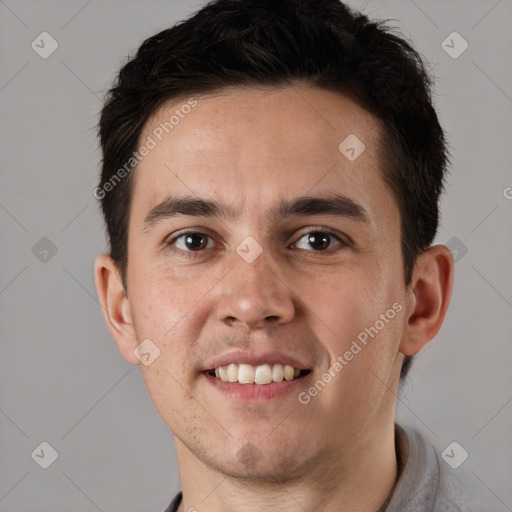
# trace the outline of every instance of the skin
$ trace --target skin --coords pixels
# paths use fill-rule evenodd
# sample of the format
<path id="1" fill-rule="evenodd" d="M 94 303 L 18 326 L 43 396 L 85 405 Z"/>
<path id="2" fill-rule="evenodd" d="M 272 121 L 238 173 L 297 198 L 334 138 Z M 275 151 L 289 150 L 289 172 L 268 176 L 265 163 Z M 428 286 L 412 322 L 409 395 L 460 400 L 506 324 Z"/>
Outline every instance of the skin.
<path id="1" fill-rule="evenodd" d="M 380 129 L 377 119 L 344 96 L 301 84 L 276 89 L 231 89 L 199 98 L 197 106 L 142 160 L 137 169 L 129 226 L 127 294 L 123 288 L 117 266 L 106 253 L 98 257 L 95 266 L 96 286 L 109 328 L 124 358 L 140 366 L 153 403 L 174 435 L 184 500 L 179 510 L 238 511 L 336 511 L 343 502 L 344 510 L 376 512 L 394 488 L 397 470 L 394 442 L 395 405 L 403 356 L 417 353 L 439 332 L 450 301 L 453 279 L 453 258 L 447 246 L 434 246 L 418 257 L 410 286 L 405 287 L 400 242 L 400 216 L 396 201 L 380 175 L 377 147 Z M 307 405 L 300 404 L 295 391 L 277 400 L 241 404 L 223 395 L 206 382 L 200 370 L 214 357 L 238 349 L 259 353 L 279 349 L 309 364 L 312 372 L 297 391 L 306 391 L 350 346 L 357 335 L 376 322 L 396 302 L 403 308 Z M 369 222 L 333 215 L 296 215 L 275 219 L 269 213 L 278 202 L 304 196 L 323 197 L 341 193 L 365 207 Z M 227 202 L 236 213 L 237 218 L 200 217 L 179 215 L 158 221 L 148 230 L 143 223 L 148 212 L 169 195 L 198 197 Z M 169 246 L 165 243 L 186 229 L 208 235 L 209 245 L 201 251 L 188 251 L 183 239 Z M 158 110 L 141 134 L 141 143 L 184 102 L 170 101 Z M 337 148 L 349 134 L 356 134 L 367 147 L 352 163 Z M 148 337 L 160 350 L 160 355 L 146 367 L 133 354 L 138 344 Z M 262 247 L 261 255 L 250 265 L 235 250 L 248 235 Z M 325 228 L 334 231 L 327 250 L 315 250 L 304 235 Z"/>

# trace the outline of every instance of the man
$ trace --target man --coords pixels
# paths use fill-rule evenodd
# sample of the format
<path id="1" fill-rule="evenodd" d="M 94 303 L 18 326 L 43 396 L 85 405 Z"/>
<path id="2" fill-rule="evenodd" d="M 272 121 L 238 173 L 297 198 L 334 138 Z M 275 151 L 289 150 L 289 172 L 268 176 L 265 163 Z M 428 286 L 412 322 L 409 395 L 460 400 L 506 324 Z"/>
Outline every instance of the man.
<path id="1" fill-rule="evenodd" d="M 185 21 L 148 39 L 121 71 L 101 113 L 100 134 L 103 157 L 101 181 L 94 194 L 101 200 L 111 251 L 98 257 L 95 267 L 96 285 L 107 323 L 124 358 L 141 366 L 148 392 L 175 439 L 182 491 L 167 511 L 427 511 L 470 510 L 465 497 L 448 477 L 433 448 L 420 434 L 395 425 L 396 394 L 413 357 L 439 332 L 449 304 L 453 279 L 453 258 L 448 247 L 432 244 L 438 225 L 438 201 L 443 189 L 447 160 L 444 135 L 430 100 L 430 82 L 418 55 L 405 41 L 335 0 L 216 0 Z"/>

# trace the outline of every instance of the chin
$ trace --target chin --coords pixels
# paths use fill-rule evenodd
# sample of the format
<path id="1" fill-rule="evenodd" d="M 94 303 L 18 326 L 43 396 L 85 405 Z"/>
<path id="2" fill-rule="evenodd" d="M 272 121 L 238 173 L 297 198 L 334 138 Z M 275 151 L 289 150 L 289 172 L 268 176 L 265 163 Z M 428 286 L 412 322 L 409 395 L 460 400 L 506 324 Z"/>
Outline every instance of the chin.
<path id="1" fill-rule="evenodd" d="M 311 463 L 302 455 L 301 460 L 294 456 L 272 453 L 262 453 L 256 446 L 248 442 L 235 453 L 229 453 L 223 452 L 223 457 L 201 457 L 204 463 L 214 470 L 235 479 L 249 479 L 255 481 L 271 483 L 280 483 L 287 482 L 294 479 L 299 478 L 308 472 L 308 467 L 311 468 Z M 270 451 L 272 447 L 268 447 Z"/>

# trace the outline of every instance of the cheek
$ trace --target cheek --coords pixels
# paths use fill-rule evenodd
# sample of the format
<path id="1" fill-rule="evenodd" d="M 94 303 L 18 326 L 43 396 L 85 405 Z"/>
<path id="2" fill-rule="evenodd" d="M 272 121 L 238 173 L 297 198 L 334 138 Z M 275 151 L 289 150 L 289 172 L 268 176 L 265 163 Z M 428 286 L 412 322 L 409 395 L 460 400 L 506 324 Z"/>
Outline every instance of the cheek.
<path id="1" fill-rule="evenodd" d="M 193 415 L 197 408 L 197 402 L 193 399 L 193 395 L 190 391 L 190 383 L 188 382 L 186 374 L 174 358 L 174 362 L 166 358 L 166 354 L 162 352 L 162 355 L 149 366 L 142 369 L 142 373 L 147 390 L 156 410 L 167 425 L 174 432 L 183 432 L 186 430 L 189 417 Z"/>
<path id="2" fill-rule="evenodd" d="M 223 274 L 215 270 L 198 273 L 171 270 L 170 266 L 157 266 L 152 269 L 139 265 L 140 273 L 133 278 L 133 298 L 131 302 L 136 334 L 138 341 L 148 338 L 154 342 L 160 350 L 160 356 L 145 370 L 148 389 L 154 389 L 156 394 L 164 397 L 170 393 L 177 398 L 183 390 L 179 388 L 180 383 L 189 392 L 196 385 L 194 381 L 197 362 L 205 348 L 198 345 L 198 340 L 204 338 L 204 327 L 212 313 L 219 290 Z"/>
<path id="3" fill-rule="evenodd" d="M 153 266 L 133 261 L 133 267 L 138 269 L 137 274 L 132 276 L 130 287 L 133 291 L 131 302 L 136 323 L 138 329 L 143 336 L 153 337 L 164 343 L 187 327 L 192 328 L 197 324 L 190 319 L 202 310 L 203 303 L 208 302 L 209 296 L 221 276 L 207 272 L 199 274 L 180 268 L 175 269 L 164 261 Z"/>
<path id="4" fill-rule="evenodd" d="M 401 283 L 397 277 L 395 268 L 382 262 L 371 266 L 346 269 L 342 272 L 333 273 L 326 279 L 317 281 L 302 295 L 312 322 L 316 325 L 316 335 L 328 353 L 331 365 L 340 355 L 347 362 L 345 374 L 354 382 L 361 380 L 370 371 L 374 371 L 387 380 L 386 374 L 390 369 L 396 353 L 400 336 L 401 316 L 397 309 L 403 309 Z"/>
<path id="5" fill-rule="evenodd" d="M 321 275 L 310 275 L 296 282 L 294 290 L 305 306 L 306 312 L 325 334 L 325 339 L 338 340 L 341 349 L 346 340 L 356 335 L 381 308 L 379 304 L 383 302 L 381 284 L 375 285 L 378 281 L 374 275 L 360 266 L 349 265 Z M 332 340 L 329 345 L 333 344 Z"/>

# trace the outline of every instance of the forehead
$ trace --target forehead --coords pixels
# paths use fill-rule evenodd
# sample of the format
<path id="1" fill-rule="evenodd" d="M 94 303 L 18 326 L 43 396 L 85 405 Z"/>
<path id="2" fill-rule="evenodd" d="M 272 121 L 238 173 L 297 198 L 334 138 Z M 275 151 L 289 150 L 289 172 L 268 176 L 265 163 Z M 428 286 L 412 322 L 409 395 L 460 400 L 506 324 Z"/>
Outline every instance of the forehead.
<path id="1" fill-rule="evenodd" d="M 234 208 L 252 215 L 263 216 L 267 206 L 269 210 L 279 200 L 308 195 L 321 196 L 331 192 L 357 198 L 374 218 L 384 215 L 386 208 L 391 215 L 395 205 L 390 193 L 381 176 L 378 144 L 381 130 L 378 120 L 351 100 L 337 93 L 299 85 L 274 89 L 231 89 L 200 97 L 169 101 L 160 108 L 146 124 L 139 140 L 139 145 L 153 146 L 137 166 L 132 213 L 141 216 L 168 196 L 196 196 L 212 199 L 221 197 L 230 202 Z"/>

